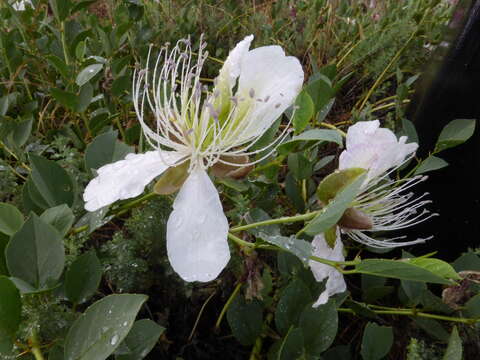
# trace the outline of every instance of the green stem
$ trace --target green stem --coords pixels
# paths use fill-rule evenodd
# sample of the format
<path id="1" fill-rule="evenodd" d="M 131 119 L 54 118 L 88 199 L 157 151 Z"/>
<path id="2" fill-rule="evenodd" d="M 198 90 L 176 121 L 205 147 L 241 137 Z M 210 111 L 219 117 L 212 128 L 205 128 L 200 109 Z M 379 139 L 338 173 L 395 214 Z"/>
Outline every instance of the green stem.
<path id="1" fill-rule="evenodd" d="M 468 324 L 473 324 L 477 322 L 480 322 L 480 318 L 475 319 L 469 318 L 465 318 L 453 317 L 441 315 L 427 313 L 415 310 L 416 309 L 406 309 L 384 310 L 377 310 L 368 308 L 377 314 L 382 315 L 392 315 L 415 316 L 445 321 L 458 322 Z M 354 310 L 346 308 L 338 308 L 337 310 L 340 312 L 355 314 Z"/>
<path id="2" fill-rule="evenodd" d="M 228 308 L 238 293 L 242 285 L 242 283 L 238 283 L 227 301 L 222 309 L 222 310 L 216 322 L 215 326 L 215 330 L 218 330 L 220 326 L 222 320 Z"/>
<path id="3" fill-rule="evenodd" d="M 228 238 L 234 242 L 241 246 L 244 246 L 254 248 L 256 247 L 255 243 L 248 242 L 237 237 L 230 233 L 228 233 Z"/>
<path id="4" fill-rule="evenodd" d="M 152 192 L 142 196 L 115 209 L 111 211 L 110 211 L 108 215 L 113 215 L 118 216 L 123 214 L 132 208 L 139 205 L 148 200 L 159 195 L 154 192 Z"/>
<path id="5" fill-rule="evenodd" d="M 31 344 L 31 350 L 36 360 L 44 360 L 43 354 L 42 353 L 38 342 L 36 330 L 33 330 L 30 338 Z"/>
<path id="6" fill-rule="evenodd" d="M 309 220 L 313 219 L 320 211 L 316 211 L 305 214 L 288 217 L 283 217 L 276 219 L 271 219 L 253 223 L 234 227 L 229 230 L 233 233 L 237 232 L 257 227 L 275 224 L 288 223 Z"/>
<path id="7" fill-rule="evenodd" d="M 346 133 L 343 131 L 339 129 L 334 125 L 324 122 L 323 122 L 319 124 L 321 126 L 338 131 L 342 136 L 342 137 L 346 137 Z"/>
<path id="8" fill-rule="evenodd" d="M 61 40 L 63 51 L 64 56 L 66 65 L 69 66 L 70 63 L 68 53 L 66 41 L 65 32 L 65 23 L 62 21 L 60 24 Z"/>

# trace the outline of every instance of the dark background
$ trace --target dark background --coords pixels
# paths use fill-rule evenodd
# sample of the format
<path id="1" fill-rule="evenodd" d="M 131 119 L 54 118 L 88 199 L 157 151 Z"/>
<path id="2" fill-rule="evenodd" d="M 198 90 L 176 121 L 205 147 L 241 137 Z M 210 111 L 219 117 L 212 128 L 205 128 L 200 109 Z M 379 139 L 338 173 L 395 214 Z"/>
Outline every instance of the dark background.
<path id="1" fill-rule="evenodd" d="M 425 73 L 424 79 L 418 87 L 414 98 L 407 112 L 408 116 L 414 123 L 418 131 L 420 147 L 417 154 L 424 159 L 432 149 L 443 127 L 452 120 L 460 118 L 471 119 L 480 119 L 480 0 L 459 1 L 446 33 L 444 42 L 435 50 L 430 64 L 424 69 Z M 425 237 L 431 234 L 435 236 L 428 244 L 416 247 L 416 252 L 429 252 L 433 248 L 438 250 L 442 258 L 452 260 L 469 247 L 479 247 L 480 223 L 480 131 L 478 123 L 477 128 L 473 136 L 467 143 L 440 153 L 439 156 L 448 162 L 450 166 L 429 174 L 429 179 L 415 190 L 419 192 L 428 191 L 433 202 L 429 208 L 435 212 L 439 212 L 440 216 L 432 219 L 415 228 L 413 236 Z"/>

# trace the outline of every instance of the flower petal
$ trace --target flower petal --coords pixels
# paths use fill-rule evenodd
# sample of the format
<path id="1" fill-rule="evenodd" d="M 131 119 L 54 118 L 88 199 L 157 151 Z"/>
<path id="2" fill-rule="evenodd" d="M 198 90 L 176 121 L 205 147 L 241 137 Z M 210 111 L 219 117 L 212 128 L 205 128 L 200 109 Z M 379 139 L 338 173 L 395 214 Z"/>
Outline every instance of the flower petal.
<path id="1" fill-rule="evenodd" d="M 310 260 L 309 265 L 316 280 L 320 282 L 327 278 L 326 287 L 313 306 L 314 307 L 325 304 L 332 295 L 346 291 L 347 287 L 342 274 L 337 270 L 331 266 Z M 312 242 L 314 256 L 335 261 L 344 261 L 345 259 L 343 252 L 343 244 L 340 238 L 340 233 L 337 228 L 337 238 L 333 250 L 327 243 L 323 233 L 315 236 Z"/>
<path id="2" fill-rule="evenodd" d="M 249 133 L 254 136 L 263 133 L 294 101 L 301 89 L 304 78 L 302 67 L 298 59 L 292 56 L 286 56 L 283 50 L 280 46 L 263 46 L 250 51 L 243 58 L 237 94 L 237 98 L 252 98 L 255 105 L 253 109 L 248 116 L 250 120 Z"/>
<path id="3" fill-rule="evenodd" d="M 243 60 L 245 56 L 249 51 L 250 45 L 254 38 L 254 36 L 252 35 L 247 36 L 234 47 L 230 52 L 222 67 L 216 80 L 217 82 L 217 87 L 221 87 L 220 91 L 228 89 L 230 93 L 235 84 L 237 79 L 241 72 L 241 68 Z"/>
<path id="4" fill-rule="evenodd" d="M 91 180 L 85 189 L 83 196 L 85 203 L 85 209 L 89 211 L 94 211 L 110 204 L 118 200 L 130 198 L 140 195 L 144 190 L 145 186 L 155 178 L 176 162 L 183 156 L 175 152 L 161 152 L 156 150 L 140 154 L 128 154 L 125 159 L 103 166 L 97 170 L 97 177 Z"/>
<path id="5" fill-rule="evenodd" d="M 223 210 L 217 190 L 205 171 L 199 168 L 192 171 L 179 192 L 173 204 L 173 210 L 168 220 L 167 227 L 167 249 L 170 262 L 174 270 L 186 281 L 198 281 L 205 282 L 215 279 L 227 264 L 230 258 L 230 254 L 227 237 L 229 227 L 228 222 Z"/>
<path id="6" fill-rule="evenodd" d="M 368 169 L 368 174 L 366 182 L 381 175 L 390 169 L 400 166 L 410 154 L 416 151 L 419 146 L 415 143 L 406 144 L 407 137 L 402 137 L 398 140 L 394 133 L 390 130 L 385 128 L 380 128 L 379 120 L 371 121 L 358 122 L 348 129 L 346 140 L 346 148 L 341 154 L 339 160 L 339 170 L 355 167 Z"/>

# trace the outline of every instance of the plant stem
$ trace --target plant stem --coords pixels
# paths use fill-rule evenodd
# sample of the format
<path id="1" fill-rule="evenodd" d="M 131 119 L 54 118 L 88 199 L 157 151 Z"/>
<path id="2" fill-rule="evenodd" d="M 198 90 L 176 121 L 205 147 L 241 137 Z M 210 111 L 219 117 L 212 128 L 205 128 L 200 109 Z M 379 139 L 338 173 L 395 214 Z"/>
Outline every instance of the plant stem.
<path id="1" fill-rule="evenodd" d="M 245 246 L 249 247 L 254 248 L 256 247 L 255 243 L 248 242 L 237 237 L 230 233 L 228 233 L 228 238 L 236 243 L 241 246 Z"/>
<path id="2" fill-rule="evenodd" d="M 324 127 L 338 131 L 343 137 L 346 137 L 346 133 L 338 128 L 334 125 L 325 122 L 321 122 L 319 125 Z"/>
<path id="3" fill-rule="evenodd" d="M 415 316 L 434 319 L 446 321 L 458 322 L 468 324 L 473 324 L 477 322 L 480 322 L 480 318 L 473 319 L 471 318 L 465 318 L 453 317 L 441 315 L 427 313 L 415 310 L 416 309 L 405 309 L 383 310 L 377 310 L 369 308 L 369 309 L 377 314 L 382 315 L 396 315 L 411 316 Z M 354 310 L 347 308 L 338 308 L 337 310 L 340 312 L 355 314 Z"/>
<path id="4" fill-rule="evenodd" d="M 70 63 L 69 60 L 68 52 L 67 47 L 65 33 L 65 23 L 62 21 L 60 24 L 61 40 L 63 51 L 64 56 L 66 65 L 69 66 Z"/>
<path id="5" fill-rule="evenodd" d="M 220 326 L 222 320 L 228 308 L 238 293 L 242 285 L 242 283 L 238 283 L 234 289 L 232 293 L 222 309 L 222 310 L 216 322 L 215 326 L 215 330 L 218 330 Z"/>
<path id="6" fill-rule="evenodd" d="M 132 201 L 125 204 L 114 210 L 110 211 L 108 215 L 114 215 L 118 216 L 123 214 L 129 210 L 133 207 L 137 206 L 142 203 L 158 195 L 154 192 L 153 192 L 146 194 Z"/>
<path id="7" fill-rule="evenodd" d="M 289 223 L 308 220 L 312 219 L 321 211 L 315 211 L 309 213 L 288 217 L 283 217 L 276 219 L 271 219 L 253 223 L 234 227 L 230 229 L 230 232 L 233 233 L 253 228 L 261 226 L 284 223 Z"/>
<path id="8" fill-rule="evenodd" d="M 36 330 L 34 329 L 32 332 L 30 339 L 31 343 L 31 351 L 34 356 L 36 360 L 44 360 L 43 354 L 41 352 L 40 347 L 38 342 Z"/>
<path id="9" fill-rule="evenodd" d="M 197 317 L 191 332 L 189 336 L 188 341 L 189 342 L 191 341 L 194 335 L 196 329 L 198 325 L 200 319 L 203 313 L 206 306 L 210 301 L 216 293 L 216 291 L 214 291 L 206 300 L 202 306 Z"/>

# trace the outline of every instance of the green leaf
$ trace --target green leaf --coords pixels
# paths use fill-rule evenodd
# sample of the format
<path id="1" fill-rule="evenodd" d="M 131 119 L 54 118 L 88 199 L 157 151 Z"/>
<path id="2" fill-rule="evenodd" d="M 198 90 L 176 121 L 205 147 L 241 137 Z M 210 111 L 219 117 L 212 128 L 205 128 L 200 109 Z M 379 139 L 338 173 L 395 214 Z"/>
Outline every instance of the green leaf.
<path id="1" fill-rule="evenodd" d="M 335 198 L 339 192 L 343 190 L 346 186 L 350 184 L 357 178 L 364 173 L 365 173 L 365 169 L 359 168 L 351 168 L 343 170 L 337 170 L 324 178 L 320 183 L 317 189 L 317 196 L 319 200 L 325 204 L 328 204 L 331 200 Z"/>
<path id="2" fill-rule="evenodd" d="M 132 327 L 136 316 L 144 302 L 147 300 L 147 296 L 134 294 L 114 294 L 106 297 L 96 302 L 88 308 L 82 316 L 77 319 L 69 329 L 65 342 L 65 360 L 103 360 L 110 356 L 127 335 Z"/>
<path id="3" fill-rule="evenodd" d="M 118 132 L 116 130 L 104 133 L 98 136 L 87 146 L 85 154 L 85 162 L 87 169 L 97 169 L 104 165 L 123 159 L 124 159 L 127 154 L 133 152 L 133 148 L 117 140 L 117 136 Z"/>
<path id="4" fill-rule="evenodd" d="M 305 307 L 300 317 L 299 326 L 302 329 L 304 338 L 304 345 L 307 353 L 313 357 L 318 356 L 323 352 L 329 348 L 335 339 L 338 327 L 338 316 L 335 301 L 331 300 L 329 302 L 316 308 L 313 308 L 310 303 Z"/>
<path id="5" fill-rule="evenodd" d="M 286 251 L 291 253 L 299 258 L 303 262 L 305 266 L 308 266 L 309 259 L 312 254 L 312 247 L 310 243 L 304 240 L 297 239 L 293 236 L 287 237 L 279 235 L 269 235 L 265 233 L 260 232 L 258 236 L 267 242 L 277 246 Z"/>
<path id="6" fill-rule="evenodd" d="M 480 257 L 472 252 L 468 252 L 461 255 L 460 257 L 456 259 L 452 265 L 457 272 L 464 271 L 480 271 Z"/>
<path id="7" fill-rule="evenodd" d="M 265 236 L 273 236 L 281 234 L 280 230 L 280 226 L 277 224 L 272 224 L 268 225 L 258 226 L 247 230 L 248 232 L 256 237 Z M 260 208 L 256 207 L 248 211 L 245 217 L 247 224 L 249 224 L 262 221 L 271 220 L 271 217 L 265 211 Z"/>
<path id="8" fill-rule="evenodd" d="M 49 91 L 54 98 L 54 99 L 67 108 L 71 110 L 76 111 L 76 110 L 78 106 L 78 99 L 76 94 L 56 88 L 54 88 Z"/>
<path id="9" fill-rule="evenodd" d="M 13 235 L 5 251 L 8 270 L 11 276 L 18 278 L 26 282 L 38 290 L 49 288 L 58 281 L 63 271 L 65 256 L 62 240 L 57 231 L 50 225 L 46 223 L 33 213 L 31 215 L 20 230 Z"/>
<path id="10" fill-rule="evenodd" d="M 14 338 L 19 326 L 21 319 L 21 300 L 19 291 L 13 283 L 5 276 L 0 276 L 0 338 L 9 337 Z"/>
<path id="11" fill-rule="evenodd" d="M 310 95 L 315 106 L 315 112 L 319 112 L 334 96 L 335 94 L 334 90 L 331 85 L 331 81 L 325 76 L 318 73 L 313 76 L 317 78 L 312 81 L 306 86 L 305 91 Z"/>
<path id="12" fill-rule="evenodd" d="M 315 107 L 312 99 L 307 91 L 302 91 L 296 98 L 295 104 L 298 108 L 295 110 L 293 119 L 292 121 L 295 132 L 295 134 L 301 133 L 306 127 L 314 115 Z"/>
<path id="13" fill-rule="evenodd" d="M 330 112 L 335 102 L 335 98 L 332 98 L 322 107 L 318 113 L 317 120 L 319 123 L 323 122 Z"/>
<path id="14" fill-rule="evenodd" d="M 363 335 L 361 349 L 361 355 L 364 360 L 379 360 L 388 354 L 393 343 L 393 332 L 391 327 L 379 326 L 375 323 L 369 322 L 366 326 Z"/>
<path id="15" fill-rule="evenodd" d="M 20 229 L 24 222 L 23 214 L 14 206 L 6 203 L 0 203 L 0 233 L 10 236 L 17 232 Z"/>
<path id="16" fill-rule="evenodd" d="M 228 308 L 227 313 L 227 319 L 233 334 L 240 343 L 245 346 L 252 345 L 260 334 L 262 330 L 263 320 L 263 309 L 261 304 L 258 300 L 247 301 L 241 296 L 236 296 L 234 300 Z"/>
<path id="17" fill-rule="evenodd" d="M 15 124 L 14 129 L 13 127 L 12 138 L 13 142 L 19 147 L 23 146 L 25 144 L 29 137 L 31 133 L 33 122 L 33 117 L 29 117 Z"/>
<path id="18" fill-rule="evenodd" d="M 71 0 L 49 0 L 52 9 L 57 20 L 57 21 L 62 22 L 66 19 L 69 14 L 71 6 Z"/>
<path id="19" fill-rule="evenodd" d="M 304 346 L 304 338 L 302 330 L 299 328 L 289 328 L 288 332 L 283 340 L 280 345 L 276 358 L 278 360 L 297 360 L 304 359 L 304 355 L 305 351 Z"/>
<path id="20" fill-rule="evenodd" d="M 132 328 L 120 346 L 126 351 L 116 356 L 116 360 L 140 360 L 146 357 L 148 354 L 154 347 L 161 335 L 166 329 L 153 321 L 148 319 L 137 320 L 133 325 Z"/>
<path id="21" fill-rule="evenodd" d="M 462 357 L 463 352 L 462 341 L 459 335 L 458 330 L 456 326 L 454 326 L 450 337 L 449 340 L 447 349 L 443 357 L 443 360 L 463 360 L 463 355 Z"/>
<path id="22" fill-rule="evenodd" d="M 46 222 L 54 227 L 63 236 L 65 236 L 72 226 L 74 221 L 74 215 L 71 209 L 67 205 L 63 204 L 52 208 L 47 209 L 41 214 L 40 218 Z"/>
<path id="23" fill-rule="evenodd" d="M 480 294 L 478 294 L 469 299 L 468 301 L 465 305 L 466 311 L 465 311 L 467 316 L 473 318 L 480 318 Z"/>
<path id="24" fill-rule="evenodd" d="M 454 269 L 451 265 L 439 259 L 423 257 L 413 258 L 407 259 L 407 262 L 425 269 L 445 279 L 461 280 L 462 279 Z"/>
<path id="25" fill-rule="evenodd" d="M 355 271 L 359 273 L 391 278 L 416 281 L 444 284 L 452 284 L 449 280 L 443 278 L 422 267 L 415 264 L 400 260 L 376 259 L 365 259 L 355 266 Z"/>
<path id="26" fill-rule="evenodd" d="M 9 241 L 9 236 L 0 233 L 0 275 L 9 275 L 8 273 L 8 269 L 6 264 L 5 253 L 5 249 Z"/>
<path id="27" fill-rule="evenodd" d="M 65 293 L 70 301 L 76 304 L 82 303 L 89 299 L 97 290 L 101 280 L 102 274 L 102 267 L 99 260 L 96 255 L 94 250 L 91 250 L 75 259 L 67 271 L 65 279 Z"/>
<path id="28" fill-rule="evenodd" d="M 334 130 L 318 129 L 312 129 L 304 132 L 299 135 L 293 137 L 292 139 L 281 144 L 278 148 L 279 153 L 285 155 L 289 153 L 300 149 L 300 147 L 307 147 L 312 146 L 321 142 L 332 142 L 337 144 L 341 146 L 343 145 L 343 140 L 341 135 L 338 131 Z"/>
<path id="29" fill-rule="evenodd" d="M 432 155 L 422 161 L 418 168 L 416 170 L 414 174 L 415 175 L 417 175 L 436 170 L 443 168 L 449 165 L 446 161 L 438 157 Z"/>
<path id="30" fill-rule="evenodd" d="M 111 91 L 114 96 L 120 96 L 124 94 L 128 91 L 130 91 L 131 85 L 131 76 L 123 75 L 125 76 L 121 76 L 114 80 L 112 84 Z"/>
<path id="31" fill-rule="evenodd" d="M 287 161 L 289 169 L 297 180 L 301 180 L 306 179 L 311 177 L 313 170 L 313 164 L 301 153 L 292 153 L 288 155 L 288 159 Z"/>
<path id="32" fill-rule="evenodd" d="M 295 326 L 297 324 L 304 307 L 313 301 L 310 291 L 303 281 L 297 278 L 292 281 L 283 291 L 277 306 L 275 314 L 275 323 L 277 328 L 280 333 L 285 334 L 291 326 Z"/>
<path id="33" fill-rule="evenodd" d="M 96 63 L 98 64 L 93 64 L 89 65 L 80 71 L 76 78 L 76 84 L 79 86 L 83 86 L 102 70 L 104 64 L 100 64 Z"/>
<path id="34" fill-rule="evenodd" d="M 52 207 L 63 204 L 67 204 L 70 208 L 73 204 L 75 196 L 75 187 L 72 180 L 68 174 L 60 165 L 53 161 L 49 160 L 37 155 L 30 154 L 30 160 L 32 167 L 32 179 L 36 187 L 49 206 Z"/>
<path id="35" fill-rule="evenodd" d="M 461 144 L 468 140 L 473 134 L 475 130 L 476 123 L 476 119 L 457 119 L 452 121 L 444 127 L 440 134 L 435 147 L 435 151 L 441 151 Z"/>
<path id="36" fill-rule="evenodd" d="M 305 232 L 309 235 L 315 235 L 324 232 L 333 226 L 339 221 L 346 209 L 350 207 L 352 202 L 358 194 L 365 178 L 364 172 L 352 178 L 351 182 L 338 192 L 334 199 L 329 202 L 314 219 L 311 220 L 303 230 Z"/>
<path id="37" fill-rule="evenodd" d="M 408 137 L 407 138 L 409 143 L 412 142 L 418 143 L 419 142 L 418 135 L 415 128 L 414 124 L 409 120 L 403 117 L 402 122 L 402 126 L 403 134 Z"/>
<path id="38" fill-rule="evenodd" d="M 93 86 L 89 83 L 87 83 L 81 87 L 80 92 L 78 97 L 78 101 L 76 111 L 79 112 L 83 112 L 87 109 L 91 102 L 93 97 Z"/>
<path id="39" fill-rule="evenodd" d="M 447 343 L 449 337 L 449 333 L 444 329 L 440 322 L 430 319 L 417 317 L 412 319 L 418 327 L 419 326 L 422 329 L 428 334 L 434 338 Z"/>
<path id="40" fill-rule="evenodd" d="M 48 55 L 47 57 L 46 55 L 46 60 L 56 69 L 65 80 L 70 80 L 70 69 L 62 59 L 54 55 Z"/>

